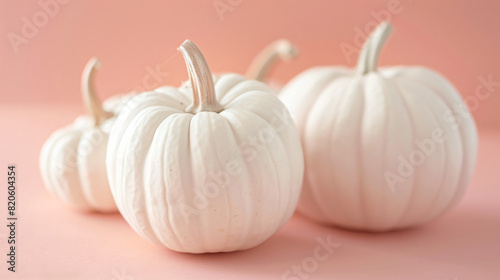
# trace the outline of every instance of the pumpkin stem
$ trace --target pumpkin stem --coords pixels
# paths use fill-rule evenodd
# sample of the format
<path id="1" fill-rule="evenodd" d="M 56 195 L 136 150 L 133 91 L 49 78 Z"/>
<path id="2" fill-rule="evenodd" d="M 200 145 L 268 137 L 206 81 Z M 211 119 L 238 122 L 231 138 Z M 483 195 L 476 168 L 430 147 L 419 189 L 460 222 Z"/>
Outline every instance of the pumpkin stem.
<path id="1" fill-rule="evenodd" d="M 218 112 L 222 111 L 223 107 L 218 102 L 216 98 L 213 76 L 203 55 L 199 49 L 193 42 L 186 40 L 178 49 L 183 55 L 185 61 L 193 91 L 193 102 L 186 110 L 191 113 L 197 113 L 203 111 Z"/>
<path id="2" fill-rule="evenodd" d="M 81 86 L 82 98 L 85 105 L 86 109 L 89 114 L 94 120 L 96 126 L 100 125 L 104 121 L 112 116 L 112 113 L 105 111 L 102 107 L 102 105 L 95 92 L 94 86 L 93 82 L 95 73 L 95 69 L 100 67 L 101 63 L 97 58 L 94 57 L 89 60 L 84 69 L 82 75 L 81 82 Z"/>
<path id="3" fill-rule="evenodd" d="M 366 74 L 370 72 L 376 71 L 379 54 L 382 47 L 392 31 L 392 27 L 386 20 L 378 25 L 365 42 L 361 50 L 360 56 L 358 62 L 357 68 L 357 72 L 362 75 Z"/>
<path id="4" fill-rule="evenodd" d="M 285 61 L 289 61 L 294 58 L 298 55 L 298 51 L 296 47 L 289 41 L 284 39 L 280 39 L 273 42 L 268 45 L 261 51 L 257 55 L 251 63 L 245 75 L 247 78 L 260 81 L 264 81 L 271 69 L 278 59 Z"/>

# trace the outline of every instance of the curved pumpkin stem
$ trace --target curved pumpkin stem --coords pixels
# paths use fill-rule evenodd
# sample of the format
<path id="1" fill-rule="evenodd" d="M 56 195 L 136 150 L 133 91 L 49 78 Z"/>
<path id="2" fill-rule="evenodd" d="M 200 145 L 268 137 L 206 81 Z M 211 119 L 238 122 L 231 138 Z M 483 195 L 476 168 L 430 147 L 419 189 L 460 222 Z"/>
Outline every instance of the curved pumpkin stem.
<path id="1" fill-rule="evenodd" d="M 93 82 L 95 73 L 95 69 L 100 67 L 101 63 L 97 58 L 94 57 L 89 60 L 84 69 L 82 75 L 81 82 L 81 86 L 82 98 L 88 114 L 94 119 L 96 127 L 104 121 L 112 116 L 112 113 L 105 111 L 102 107 L 102 105 L 95 92 L 94 86 Z"/>
<path id="2" fill-rule="evenodd" d="M 212 74 L 204 57 L 200 50 L 193 42 L 186 40 L 178 49 L 182 54 L 184 58 L 188 72 L 193 91 L 193 102 L 186 110 L 186 111 L 194 114 L 203 111 L 220 112 L 223 108 L 216 99 L 215 89 Z"/>
<path id="3" fill-rule="evenodd" d="M 247 78 L 256 80 L 260 81 L 264 81 L 271 69 L 274 64 L 280 59 L 284 61 L 288 61 L 292 59 L 298 55 L 298 51 L 296 47 L 289 41 L 284 39 L 280 39 L 273 42 L 268 45 L 260 52 L 257 55 L 251 63 L 245 75 Z"/>
<path id="4" fill-rule="evenodd" d="M 376 27 L 364 44 L 361 51 L 357 66 L 357 72 L 362 75 L 366 74 L 370 72 L 376 71 L 379 54 L 382 47 L 392 31 L 391 25 L 386 21 L 384 21 Z"/>

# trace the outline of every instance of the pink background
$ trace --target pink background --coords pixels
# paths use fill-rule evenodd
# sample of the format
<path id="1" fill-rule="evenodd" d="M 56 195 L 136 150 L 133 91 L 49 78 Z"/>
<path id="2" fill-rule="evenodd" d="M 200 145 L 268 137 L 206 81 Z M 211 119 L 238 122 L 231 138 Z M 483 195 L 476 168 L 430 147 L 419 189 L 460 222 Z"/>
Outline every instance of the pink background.
<path id="1" fill-rule="evenodd" d="M 244 72 L 255 54 L 268 43 L 279 38 L 288 38 L 300 48 L 300 57 L 287 64 L 278 64 L 271 77 L 285 84 L 293 76 L 312 66 L 336 64 L 354 66 L 357 56 L 344 57 L 339 46 L 343 42 L 353 45 L 357 27 L 363 29 L 374 20 L 372 13 L 387 9 L 389 0 L 363 1 L 253 1 L 219 0 L 224 3 L 240 3 L 220 19 L 213 6 L 214 1 L 68 1 L 30 38 L 15 51 L 8 38 L 9 33 L 21 34 L 24 17 L 30 19 L 42 10 L 37 1 L 0 0 L 0 33 L 4 36 L 0 43 L 0 185 L 6 185 L 6 165 L 16 163 L 19 173 L 19 273 L 7 273 L 4 257 L 0 258 L 0 279 L 113 279 L 118 280 L 151 279 L 280 279 L 285 271 L 311 257 L 318 243 L 314 239 L 330 236 L 341 246 L 310 275 L 310 279 L 434 279 L 438 280 L 500 279 L 500 175 L 500 129 L 500 87 L 495 87 L 488 98 L 480 101 L 474 95 L 480 76 L 500 81 L 500 35 L 499 1 L 400 1 L 401 12 L 390 15 L 394 30 L 379 60 L 381 65 L 420 64 L 437 70 L 453 82 L 465 99 L 479 101 L 472 111 L 479 126 L 480 144 L 477 168 L 470 188 L 463 201 L 448 214 L 424 226 L 411 230 L 385 234 L 357 233 L 316 225 L 296 215 L 284 228 L 264 244 L 252 250 L 228 254 L 191 255 L 175 253 L 148 243 L 137 235 L 119 215 L 82 214 L 71 211 L 44 190 L 38 169 L 38 157 L 41 146 L 52 131 L 72 121 L 83 109 L 80 103 L 80 77 L 83 67 L 91 56 L 98 56 L 103 64 L 97 75 L 97 88 L 102 98 L 141 86 L 151 89 L 162 84 L 179 85 L 187 76 L 183 60 L 175 49 L 186 39 L 192 40 L 202 49 L 213 72 Z M 0 187 L 0 257 L 6 252 L 5 229 L 6 189 Z M 169 74 L 156 85 L 142 85 L 141 80 L 158 65 Z M 123 271 L 128 277 L 120 276 Z"/>
<path id="2" fill-rule="evenodd" d="M 230 11 L 225 12 L 221 21 L 212 3 L 225 0 L 190 1 L 71 1 L 59 7 L 59 11 L 25 44 L 20 44 L 17 54 L 6 36 L 10 31 L 20 35 L 24 17 L 31 19 L 41 8 L 37 1 L 15 1 L 1 0 L 0 5 L 0 34 L 5 35 L 0 45 L 0 102 L 79 102 L 79 78 L 84 65 L 91 56 L 98 56 L 104 64 L 97 78 L 97 87 L 103 97 L 127 91 L 141 84 L 141 80 L 148 74 L 146 68 L 161 64 L 162 72 L 168 72 L 169 76 L 161 80 L 161 84 L 177 85 L 188 76 L 183 61 L 176 49 L 186 39 L 192 40 L 201 48 L 214 72 L 231 71 L 242 73 L 259 50 L 274 39 L 286 38 L 297 44 L 301 51 L 300 57 L 288 65 L 278 65 L 272 76 L 284 82 L 311 66 L 336 64 L 353 66 L 357 55 L 351 55 L 348 60 L 339 49 L 342 42 L 354 45 L 355 27 L 363 29 L 375 20 L 372 14 L 387 9 L 392 0 L 363 1 L 258 1 L 230 0 L 238 4 Z M 464 97 L 474 94 L 480 76 L 493 75 L 493 79 L 499 80 L 500 44 L 498 12 L 500 5 L 499 1 L 421 1 L 399 0 L 400 12 L 390 16 L 395 29 L 380 57 L 380 65 L 419 64 L 438 70 L 454 83 Z M 500 98 L 497 90 L 474 114 L 481 124 L 500 124 Z"/>

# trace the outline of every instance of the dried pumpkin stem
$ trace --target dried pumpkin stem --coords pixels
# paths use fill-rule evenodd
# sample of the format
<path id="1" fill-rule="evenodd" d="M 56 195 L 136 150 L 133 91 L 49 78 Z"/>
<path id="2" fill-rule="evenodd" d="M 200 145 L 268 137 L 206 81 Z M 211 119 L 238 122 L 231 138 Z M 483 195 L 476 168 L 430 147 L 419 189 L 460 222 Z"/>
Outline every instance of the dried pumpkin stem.
<path id="1" fill-rule="evenodd" d="M 376 27 L 370 36 L 365 42 L 362 48 L 358 62 L 357 68 L 357 72 L 362 75 L 366 74 L 370 72 L 376 71 L 379 54 L 385 42 L 393 30 L 391 26 L 386 20 Z"/>
<path id="2" fill-rule="evenodd" d="M 179 48 L 184 58 L 188 72 L 193 91 L 193 102 L 186 110 L 191 113 L 197 113 L 203 111 L 218 112 L 222 111 L 223 107 L 218 102 L 216 98 L 213 76 L 203 55 L 199 49 L 193 42 L 186 40 Z"/>
<path id="3" fill-rule="evenodd" d="M 271 43 L 262 50 L 255 58 L 251 63 L 245 75 L 247 78 L 256 80 L 260 81 L 264 81 L 268 75 L 271 69 L 279 59 L 284 61 L 288 61 L 292 59 L 297 56 L 298 52 L 297 48 L 289 41 L 284 39 L 280 39 L 275 41 Z"/>
<path id="4" fill-rule="evenodd" d="M 100 67 L 100 61 L 94 57 L 89 60 L 84 69 L 82 75 L 81 82 L 81 86 L 82 98 L 88 114 L 94 119 L 96 127 L 104 121 L 112 116 L 112 113 L 105 111 L 102 107 L 102 105 L 95 92 L 94 85 L 93 81 L 94 81 L 95 70 Z"/>

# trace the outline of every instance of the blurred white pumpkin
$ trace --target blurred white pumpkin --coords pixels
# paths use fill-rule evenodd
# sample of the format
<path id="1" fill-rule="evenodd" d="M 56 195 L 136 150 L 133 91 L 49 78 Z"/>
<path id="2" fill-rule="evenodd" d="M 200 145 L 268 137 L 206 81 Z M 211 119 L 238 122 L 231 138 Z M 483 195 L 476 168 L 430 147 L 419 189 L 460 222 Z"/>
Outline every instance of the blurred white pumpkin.
<path id="1" fill-rule="evenodd" d="M 82 75 L 82 96 L 89 115 L 81 116 L 76 119 L 74 123 L 69 125 L 54 132 L 43 145 L 40 157 L 40 169 L 45 185 L 50 192 L 69 204 L 83 210 L 93 210 L 101 212 L 118 212 L 112 196 L 107 179 L 105 161 L 105 156 L 109 132 L 115 120 L 115 116 L 122 108 L 126 102 L 132 95 L 120 95 L 107 99 L 102 106 L 93 89 L 93 79 L 94 71 L 100 64 L 96 58 L 92 58 L 87 64 Z"/>
<path id="2" fill-rule="evenodd" d="M 276 64 L 280 60 L 287 63 L 298 55 L 298 48 L 286 39 L 278 39 L 269 44 L 257 54 L 250 64 L 245 75 L 246 78 L 263 82 L 267 84 L 271 89 L 278 93 L 282 86 L 279 82 L 268 77 L 271 70 Z M 188 80 L 181 84 L 181 88 L 186 87 L 190 87 L 190 81 Z M 219 77 L 225 73 L 220 74 L 213 74 L 215 83 Z"/>
<path id="3" fill-rule="evenodd" d="M 467 110 L 457 113 L 455 108 L 466 108 L 457 91 L 447 80 L 437 73 L 427 68 L 402 66 L 377 69 L 378 54 L 391 29 L 390 25 L 385 22 L 378 26 L 362 48 L 357 69 L 349 69 L 342 67 L 320 67 L 309 69 L 296 77 L 280 92 L 280 97 L 292 114 L 300 133 L 306 163 L 303 190 L 298 208 L 300 212 L 314 220 L 356 230 L 383 231 L 406 228 L 423 223 L 444 213 L 462 197 L 470 181 L 475 163 L 477 148 L 477 133 L 473 119 Z"/>
<path id="4" fill-rule="evenodd" d="M 215 82 L 202 54 L 192 42 L 186 40 L 180 48 L 186 62 L 192 88 L 185 85 L 181 88 L 163 87 L 136 96 L 133 103 L 121 112 L 110 135 L 106 162 L 111 189 L 119 210 L 133 229 L 146 239 L 166 246 L 175 251 L 195 253 L 232 251 L 251 248 L 263 242 L 284 225 L 294 212 L 301 188 L 303 171 L 303 157 L 298 134 L 286 108 L 265 84 L 234 74 L 221 75 Z"/>
<path id="5" fill-rule="evenodd" d="M 269 87 L 277 92 L 282 88 L 281 84 L 275 80 L 269 79 L 269 73 L 278 60 L 288 62 L 294 58 L 298 55 L 298 48 L 289 41 L 285 39 L 280 39 L 275 41 L 274 41 L 268 45 L 260 52 L 257 55 L 251 63 L 245 75 L 248 79 L 252 79 L 267 83 Z"/>

